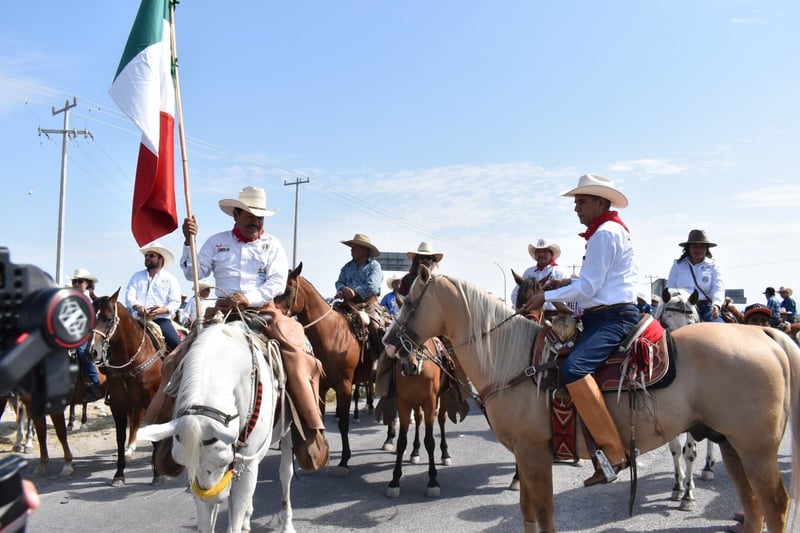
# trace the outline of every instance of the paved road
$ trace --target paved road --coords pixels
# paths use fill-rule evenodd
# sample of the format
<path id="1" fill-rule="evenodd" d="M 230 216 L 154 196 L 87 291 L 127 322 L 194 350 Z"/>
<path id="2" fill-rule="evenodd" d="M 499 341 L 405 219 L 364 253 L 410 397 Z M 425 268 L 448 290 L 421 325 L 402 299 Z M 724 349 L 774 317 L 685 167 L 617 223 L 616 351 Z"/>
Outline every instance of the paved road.
<path id="1" fill-rule="evenodd" d="M 496 442 L 479 412 L 474 408 L 463 423 L 448 426 L 448 439 L 453 465 L 439 468 L 442 498 L 430 499 L 425 495 L 427 465 L 405 465 L 401 497 L 391 500 L 384 496 L 394 462 L 394 455 L 379 450 L 386 432 L 365 414 L 360 423 L 352 425 L 351 444 L 354 452 L 349 477 L 337 478 L 328 470 L 315 474 L 298 473 L 291 488 L 295 527 L 300 532 L 361 531 L 379 528 L 385 532 L 476 531 L 497 532 L 521 531 L 522 524 L 517 493 L 506 489 L 514 469 L 510 454 Z M 90 429 L 73 435 L 76 472 L 67 481 L 56 477 L 60 464 L 58 447 L 50 434 L 53 462 L 46 477 L 37 479 L 44 505 L 28 520 L 30 533 L 130 531 L 145 532 L 195 530 L 195 509 L 184 478 L 171 479 L 159 489 L 150 486 L 149 444 L 138 449 L 127 471 L 127 487 L 116 489 L 109 486 L 115 463 L 115 447 L 109 417 L 90 420 Z M 697 481 L 697 509 L 688 513 L 677 510 L 677 504 L 668 499 L 672 482 L 671 461 L 666 447 L 641 457 L 639 488 L 634 517 L 627 516 L 628 474 L 622 474 L 618 483 L 584 489 L 581 481 L 590 474 L 590 466 L 555 465 L 556 525 L 561 532 L 722 532 L 738 505 L 722 464 L 717 464 L 715 481 Z M 271 531 L 276 528 L 280 489 L 277 477 L 278 453 L 271 453 L 263 463 L 254 506 L 253 531 Z M 340 445 L 333 417 L 328 415 L 328 428 L 332 449 L 332 463 L 338 460 Z M 788 483 L 790 462 L 787 437 L 779 463 Z M 3 421 L 3 435 L 7 435 L 9 426 Z"/>

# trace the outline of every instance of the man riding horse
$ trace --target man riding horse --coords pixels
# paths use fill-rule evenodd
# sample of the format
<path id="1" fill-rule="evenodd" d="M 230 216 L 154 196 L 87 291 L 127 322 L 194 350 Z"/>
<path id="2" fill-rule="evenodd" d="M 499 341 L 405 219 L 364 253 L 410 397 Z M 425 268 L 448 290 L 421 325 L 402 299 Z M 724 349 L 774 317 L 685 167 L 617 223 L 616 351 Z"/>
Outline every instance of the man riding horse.
<path id="1" fill-rule="evenodd" d="M 628 459 L 620 436 L 592 373 L 602 365 L 637 324 L 639 320 L 639 312 L 635 304 L 639 274 L 628 229 L 619 216 L 611 207 L 625 208 L 629 201 L 607 178 L 592 174 L 579 177 L 579 186 L 561 195 L 574 198 L 575 210 L 581 223 L 587 226 L 587 230 L 579 235 L 586 239 L 586 252 L 579 277 L 548 281 L 547 286 L 555 289 L 533 295 L 525 309 L 540 309 L 546 301 L 576 301 L 583 309 L 583 333 L 561 368 L 561 382 L 565 384 L 585 425 L 603 452 L 613 472 L 605 473 L 595 461 L 595 474 L 583 482 L 586 486 L 613 481 L 617 473 L 628 466 Z"/>

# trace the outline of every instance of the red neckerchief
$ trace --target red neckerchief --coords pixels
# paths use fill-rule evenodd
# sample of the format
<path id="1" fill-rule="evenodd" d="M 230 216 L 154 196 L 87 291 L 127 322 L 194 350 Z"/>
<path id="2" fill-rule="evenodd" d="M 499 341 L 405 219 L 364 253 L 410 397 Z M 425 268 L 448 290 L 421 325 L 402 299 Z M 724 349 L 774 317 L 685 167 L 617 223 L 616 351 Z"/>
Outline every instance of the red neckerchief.
<path id="1" fill-rule="evenodd" d="M 240 242 L 247 243 L 254 242 L 259 239 L 264 232 L 263 228 L 255 238 L 249 239 L 242 235 L 242 233 L 235 226 L 232 231 L 234 237 Z"/>
<path id="2" fill-rule="evenodd" d="M 557 262 L 556 264 L 555 260 L 551 260 L 545 267 L 541 268 L 540 268 L 537 266 L 535 270 L 536 272 L 540 272 L 542 271 L 549 266 L 557 266 Z"/>
<path id="3" fill-rule="evenodd" d="M 617 211 L 607 211 L 598 217 L 588 226 L 586 231 L 578 235 L 588 241 L 592 235 L 596 232 L 600 225 L 608 221 L 612 221 L 620 224 L 629 234 L 629 230 L 619 216 Z"/>

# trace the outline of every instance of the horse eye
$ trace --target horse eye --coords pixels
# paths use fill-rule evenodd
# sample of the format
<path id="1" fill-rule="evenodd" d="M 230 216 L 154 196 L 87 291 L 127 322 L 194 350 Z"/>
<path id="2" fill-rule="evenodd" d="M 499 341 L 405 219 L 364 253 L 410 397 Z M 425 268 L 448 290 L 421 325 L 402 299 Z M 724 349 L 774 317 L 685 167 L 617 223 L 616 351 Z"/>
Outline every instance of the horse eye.
<path id="1" fill-rule="evenodd" d="M 174 437 L 177 442 L 181 442 L 181 439 L 179 434 L 175 434 L 175 436 Z"/>

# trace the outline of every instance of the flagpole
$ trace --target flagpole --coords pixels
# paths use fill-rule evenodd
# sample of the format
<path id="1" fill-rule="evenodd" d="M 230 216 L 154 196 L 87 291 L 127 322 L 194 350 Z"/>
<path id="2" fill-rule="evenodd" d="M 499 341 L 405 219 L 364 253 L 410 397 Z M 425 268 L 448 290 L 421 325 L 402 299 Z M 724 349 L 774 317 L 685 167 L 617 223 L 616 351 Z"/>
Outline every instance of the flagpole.
<path id="1" fill-rule="evenodd" d="M 191 207 L 188 162 L 186 152 L 186 147 L 179 78 L 178 72 L 176 40 L 174 20 L 175 5 L 178 0 L 170 0 L 170 38 L 171 60 L 175 90 L 176 112 L 178 127 L 181 156 L 183 179 L 187 218 L 192 219 L 193 215 Z M 197 317 L 197 327 L 201 329 L 203 321 L 202 297 L 200 299 L 199 278 L 197 258 L 196 235 L 192 234 L 188 236 L 192 262 L 193 286 Z"/>

